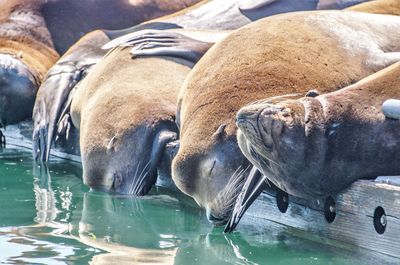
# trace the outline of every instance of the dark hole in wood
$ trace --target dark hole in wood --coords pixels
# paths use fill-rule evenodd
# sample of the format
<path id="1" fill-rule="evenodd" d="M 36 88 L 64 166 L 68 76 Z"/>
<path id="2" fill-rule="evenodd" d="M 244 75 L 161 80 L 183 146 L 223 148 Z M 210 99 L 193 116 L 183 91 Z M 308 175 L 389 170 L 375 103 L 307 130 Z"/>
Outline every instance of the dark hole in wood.
<path id="1" fill-rule="evenodd" d="M 277 189 L 276 198 L 278 208 L 282 214 L 286 212 L 288 208 L 289 202 L 288 194 L 286 192 L 279 189 Z"/>
<path id="2" fill-rule="evenodd" d="M 378 234 L 383 234 L 385 231 L 387 225 L 387 221 L 386 216 L 384 209 L 380 206 L 375 209 L 374 214 L 373 220 L 374 226 L 375 229 Z"/>
<path id="3" fill-rule="evenodd" d="M 336 215 L 335 203 L 334 199 L 330 196 L 328 196 L 325 201 L 324 210 L 325 218 L 328 223 L 332 223 L 335 219 Z"/>

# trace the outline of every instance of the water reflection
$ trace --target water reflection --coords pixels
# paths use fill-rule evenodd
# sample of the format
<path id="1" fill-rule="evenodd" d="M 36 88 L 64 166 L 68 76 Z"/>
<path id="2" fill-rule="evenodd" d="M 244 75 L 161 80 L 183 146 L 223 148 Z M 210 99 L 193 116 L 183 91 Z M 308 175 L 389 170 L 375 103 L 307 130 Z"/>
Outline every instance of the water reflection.
<path id="1" fill-rule="evenodd" d="M 292 231 L 286 227 L 272 223 L 268 226 L 258 226 L 258 220 L 248 224 L 242 223 L 240 232 L 224 235 L 221 228 L 212 228 L 201 210 L 193 206 L 186 197 L 160 188 L 152 190 L 150 196 L 141 198 L 112 196 L 108 194 L 88 191 L 77 176 L 81 176 L 80 168 L 64 162 L 55 164 L 50 168 L 32 166 L 30 158 L 19 158 L 8 153 L 0 162 L 0 185 L 2 190 L 0 202 L 4 211 L 0 213 L 0 244 L 1 248 L 0 260 L 12 263 L 45 264 L 170 264 L 204 264 L 208 265 L 231 264 L 301 264 L 376 264 L 377 259 L 382 264 L 396 264 L 396 260 L 391 260 L 367 251 L 353 250 L 349 251 L 338 248 L 330 247 L 294 236 Z"/>

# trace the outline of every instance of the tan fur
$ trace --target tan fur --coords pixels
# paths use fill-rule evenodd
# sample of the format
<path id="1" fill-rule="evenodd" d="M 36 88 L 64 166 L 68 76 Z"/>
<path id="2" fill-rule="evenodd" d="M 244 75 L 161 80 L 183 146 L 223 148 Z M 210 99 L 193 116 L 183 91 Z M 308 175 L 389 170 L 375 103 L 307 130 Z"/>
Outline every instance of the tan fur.
<path id="1" fill-rule="evenodd" d="M 398 0 L 377 0 L 373 1 L 367 2 L 361 4 L 350 7 L 345 10 L 353 11 L 356 11 L 370 13 L 381 14 L 396 15 L 400 15 L 400 1 Z"/>
<path id="2" fill-rule="evenodd" d="M 58 58 L 58 54 L 54 49 L 52 41 L 49 33 L 39 11 L 42 1 L 38 0 L 7 0 L 7 3 L 3 5 L 0 11 L 0 53 L 10 54 L 19 57 L 29 68 L 36 77 L 40 84 L 48 69 L 55 63 Z M 30 19 L 9 19 L 17 13 L 23 14 L 28 12 L 37 18 L 34 23 L 30 23 Z"/>
<path id="3" fill-rule="evenodd" d="M 149 123 L 153 120 L 162 119 L 170 120 L 174 118 L 179 87 L 191 68 L 170 60 L 159 58 L 139 58 L 132 60 L 128 48 L 114 50 L 99 63 L 95 67 L 79 86 L 72 103 L 71 110 L 74 125 L 80 129 L 80 137 L 81 149 L 82 153 L 98 148 L 106 148 L 112 137 L 121 135 L 129 128 L 134 128 L 145 123 Z"/>
<path id="4" fill-rule="evenodd" d="M 385 100 L 392 98 L 400 98 L 400 63 L 397 63 L 365 78 L 353 85 L 331 93 L 317 97 L 319 99 L 324 103 L 324 108 L 328 108 L 331 110 L 327 114 L 327 120 L 344 115 L 350 120 L 361 121 L 384 121 L 385 117 L 381 111 L 381 106 Z M 346 107 L 343 108 L 333 108 L 329 106 L 341 105 Z"/>

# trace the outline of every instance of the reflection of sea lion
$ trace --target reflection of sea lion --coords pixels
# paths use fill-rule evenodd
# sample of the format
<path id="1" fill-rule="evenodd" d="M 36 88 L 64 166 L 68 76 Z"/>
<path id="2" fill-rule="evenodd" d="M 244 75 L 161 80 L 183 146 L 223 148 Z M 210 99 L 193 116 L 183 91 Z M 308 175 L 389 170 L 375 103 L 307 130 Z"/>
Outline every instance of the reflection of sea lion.
<path id="1" fill-rule="evenodd" d="M 101 28 L 114 30 L 129 27 L 140 23 L 144 21 L 168 14 L 178 11 L 200 1 L 201 0 L 171 0 L 167 1 L 159 0 L 118 0 L 82 1 L 59 0 L 55 1 L 48 1 L 42 7 L 43 14 L 56 47 L 59 52 L 63 53 L 86 33 Z"/>
<path id="2" fill-rule="evenodd" d="M 57 60 L 58 56 L 54 49 L 48 30 L 39 9 L 41 1 L 32 1 L 12 0 L 1 2 L 0 21 L 0 73 L 1 79 L 0 88 L 0 127 L 19 122 L 30 117 L 31 115 L 36 92 L 45 74 L 52 64 Z"/>
<path id="3" fill-rule="evenodd" d="M 369 178 L 381 175 L 400 175 L 400 164 L 392 162 L 400 159 L 398 135 L 400 135 L 399 120 L 386 119 L 381 110 L 382 104 L 387 98 L 400 98 L 400 63 L 396 64 L 364 79 L 353 85 L 331 93 L 312 98 L 307 97 L 297 100 L 280 99 L 268 104 L 268 99 L 264 102 L 243 108 L 238 114 L 238 125 L 240 129 L 239 140 L 240 146 L 247 158 L 257 166 L 272 182 L 291 194 L 300 197 L 328 196 L 342 190 L 356 180 L 360 178 Z"/>
<path id="4" fill-rule="evenodd" d="M 185 82 L 183 96 L 180 100 L 180 145 L 178 153 L 173 162 L 172 174 L 175 182 L 180 189 L 195 199 L 206 208 L 210 219 L 217 223 L 222 223 L 228 218 L 238 191 L 243 173 L 251 165 L 240 152 L 236 139 L 235 115 L 239 108 L 255 100 L 271 96 L 292 93 L 299 93 L 303 95 L 312 88 L 322 92 L 328 92 L 352 83 L 400 59 L 399 53 L 394 52 L 400 50 L 399 34 L 386 34 L 400 25 L 400 18 L 393 16 L 337 11 L 319 11 L 321 12 L 286 14 L 267 18 L 239 29 L 220 42 L 213 46 L 194 68 Z M 356 41 L 359 45 L 353 46 Z"/>

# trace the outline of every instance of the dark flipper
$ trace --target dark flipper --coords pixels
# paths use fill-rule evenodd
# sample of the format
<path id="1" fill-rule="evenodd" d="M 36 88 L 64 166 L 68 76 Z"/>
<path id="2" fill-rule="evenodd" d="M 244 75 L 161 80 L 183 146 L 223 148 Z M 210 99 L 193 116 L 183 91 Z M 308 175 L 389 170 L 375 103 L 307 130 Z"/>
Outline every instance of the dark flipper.
<path id="1" fill-rule="evenodd" d="M 165 149 L 167 144 L 176 140 L 177 138 L 177 133 L 172 131 L 166 130 L 161 130 L 155 137 L 153 143 L 152 150 L 150 158 L 150 165 L 149 167 L 153 174 L 147 174 L 143 175 L 147 178 L 138 179 L 134 186 L 133 194 L 137 196 L 142 196 L 147 194 L 151 188 L 155 183 L 157 179 L 157 169 L 163 157 Z"/>
<path id="2" fill-rule="evenodd" d="M 267 178 L 258 171 L 254 165 L 239 195 L 237 199 L 233 210 L 232 215 L 227 224 L 223 232 L 232 232 L 236 227 L 243 215 L 246 211 L 260 194 L 266 188 L 270 186 L 267 181 Z"/>
<path id="3" fill-rule="evenodd" d="M 184 30 L 180 33 L 171 31 L 151 30 L 144 30 L 142 31 L 136 32 L 123 36 L 112 41 L 103 46 L 103 49 L 109 49 L 117 47 L 133 47 L 131 50 L 131 54 L 135 56 L 170 56 L 185 59 L 191 62 L 196 63 L 213 44 L 212 42 L 207 42 L 191 38 L 185 35 Z"/>
<path id="4" fill-rule="evenodd" d="M 5 148 L 6 146 L 6 139 L 2 131 L 0 129 L 0 148 Z"/>
<path id="5" fill-rule="evenodd" d="M 148 22 L 150 23 L 145 23 L 134 26 L 129 28 L 118 30 L 103 30 L 104 33 L 112 40 L 131 33 L 140 31 L 148 29 L 161 30 L 173 29 L 182 28 L 182 27 L 174 23 L 158 22 Z"/>
<path id="6" fill-rule="evenodd" d="M 62 61 L 51 68 L 45 80 L 39 89 L 33 113 L 34 126 L 33 135 L 33 153 L 34 159 L 44 162 L 48 160 L 52 143 L 55 137 L 56 123 L 60 117 L 60 113 L 63 108 L 71 90 L 82 80 L 92 66 L 101 59 L 105 52 L 99 49 L 98 53 L 94 55 L 92 51 L 85 59 L 85 54 L 80 54 L 84 57 L 67 59 Z"/>

